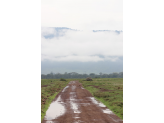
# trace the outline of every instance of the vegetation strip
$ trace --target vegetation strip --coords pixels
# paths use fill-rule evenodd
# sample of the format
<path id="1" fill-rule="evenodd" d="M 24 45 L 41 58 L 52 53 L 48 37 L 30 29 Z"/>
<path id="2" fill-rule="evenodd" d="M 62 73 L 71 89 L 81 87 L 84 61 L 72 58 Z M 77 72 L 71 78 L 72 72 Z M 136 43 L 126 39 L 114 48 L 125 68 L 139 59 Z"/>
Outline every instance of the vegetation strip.
<path id="1" fill-rule="evenodd" d="M 68 84 L 68 81 L 56 79 L 42 79 L 41 82 L 41 121 L 43 120 L 47 110 L 49 107 L 51 103 L 55 98 L 58 93 Z"/>
<path id="2" fill-rule="evenodd" d="M 112 111 L 119 117 L 122 119 L 123 119 L 123 79 L 121 78 L 104 78 L 102 79 L 93 79 L 93 81 L 87 81 L 81 80 L 78 82 L 82 83 L 83 87 L 89 91 L 97 100 L 101 102 Z"/>

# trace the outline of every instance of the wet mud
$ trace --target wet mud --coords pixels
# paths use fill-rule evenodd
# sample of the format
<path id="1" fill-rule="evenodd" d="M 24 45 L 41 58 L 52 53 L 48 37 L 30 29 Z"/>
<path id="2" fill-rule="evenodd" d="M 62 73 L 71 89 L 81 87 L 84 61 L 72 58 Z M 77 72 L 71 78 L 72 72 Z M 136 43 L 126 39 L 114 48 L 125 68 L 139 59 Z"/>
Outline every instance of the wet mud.
<path id="1" fill-rule="evenodd" d="M 43 120 L 42 123 L 123 123 L 123 121 L 118 117 L 109 109 L 103 104 L 99 102 L 92 96 L 90 92 L 82 87 L 81 83 L 80 83 L 77 81 L 71 81 L 56 97 L 50 105 L 47 111 L 46 110 L 46 115 Z"/>

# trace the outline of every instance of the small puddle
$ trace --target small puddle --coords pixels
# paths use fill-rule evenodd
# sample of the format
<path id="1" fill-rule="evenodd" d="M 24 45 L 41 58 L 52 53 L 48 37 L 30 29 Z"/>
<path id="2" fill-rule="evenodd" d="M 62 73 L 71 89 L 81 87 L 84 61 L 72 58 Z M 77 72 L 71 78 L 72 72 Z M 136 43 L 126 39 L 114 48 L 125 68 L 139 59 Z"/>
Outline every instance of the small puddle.
<path id="1" fill-rule="evenodd" d="M 75 103 L 73 102 L 75 101 L 71 101 L 70 100 L 71 108 L 74 112 L 75 113 L 81 113 L 78 109 L 78 105 Z"/>
<path id="2" fill-rule="evenodd" d="M 90 103 L 80 103 L 80 105 L 86 106 L 90 105 Z"/>
<path id="3" fill-rule="evenodd" d="M 76 92 L 70 92 L 70 100 L 75 100 L 76 94 Z"/>
<path id="4" fill-rule="evenodd" d="M 74 84 L 76 82 L 74 81 L 70 81 L 69 84 Z"/>
<path id="5" fill-rule="evenodd" d="M 93 97 L 88 97 L 86 98 L 90 98 L 94 104 L 96 104 L 101 107 L 106 107 L 103 103 L 99 102 Z"/>
<path id="6" fill-rule="evenodd" d="M 81 89 L 84 89 L 82 86 Z"/>
<path id="7" fill-rule="evenodd" d="M 44 120 L 51 120 L 55 119 L 60 116 L 64 114 L 65 113 L 65 109 L 63 103 L 62 101 L 61 103 L 61 97 L 59 96 L 56 101 L 52 102 L 49 107 L 47 111 L 46 112 L 46 116 L 45 114 Z M 47 123 L 49 122 L 50 123 L 52 122 L 53 123 L 53 121 L 47 121 Z"/>
<path id="8" fill-rule="evenodd" d="M 106 107 L 103 103 L 99 102 L 93 97 L 88 97 L 86 98 L 90 98 L 94 104 L 95 104 L 101 107 Z M 110 110 L 108 109 L 107 109 L 102 109 L 103 113 L 112 114 L 114 113 Z"/>
<path id="9" fill-rule="evenodd" d="M 114 113 L 110 110 L 108 109 L 104 109 L 106 110 L 103 110 L 103 112 L 108 114 L 112 114 Z"/>
<path id="10" fill-rule="evenodd" d="M 70 92 L 70 94 L 76 94 L 76 92 Z"/>
<path id="11" fill-rule="evenodd" d="M 74 123 L 81 123 L 85 121 L 77 120 L 79 121 L 75 121 Z"/>
<path id="12" fill-rule="evenodd" d="M 76 87 L 77 86 L 72 85 L 72 91 L 75 91 Z"/>
<path id="13" fill-rule="evenodd" d="M 55 123 L 57 122 L 51 121 L 46 121 L 46 123 Z"/>
<path id="14" fill-rule="evenodd" d="M 65 92 L 66 89 L 70 87 L 68 86 L 66 86 L 63 90 L 62 92 Z"/>
<path id="15" fill-rule="evenodd" d="M 78 109 L 78 105 L 74 102 L 78 101 L 75 99 L 76 95 L 76 93 L 74 92 L 70 92 L 70 101 L 71 107 L 75 114 L 76 113 L 81 113 Z M 75 87 L 76 87 L 76 86 L 75 85 Z"/>

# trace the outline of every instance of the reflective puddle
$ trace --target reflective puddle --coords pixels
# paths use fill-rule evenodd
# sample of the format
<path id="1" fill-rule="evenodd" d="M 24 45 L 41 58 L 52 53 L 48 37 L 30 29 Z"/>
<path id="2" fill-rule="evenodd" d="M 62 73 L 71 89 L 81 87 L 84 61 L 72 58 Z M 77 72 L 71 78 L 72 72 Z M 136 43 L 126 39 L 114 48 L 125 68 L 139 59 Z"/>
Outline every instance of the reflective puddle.
<path id="1" fill-rule="evenodd" d="M 56 101 L 52 102 L 49 107 L 47 111 L 46 112 L 45 120 L 51 120 L 55 119 L 60 116 L 64 114 L 65 113 L 65 109 L 63 103 L 61 101 L 61 97 L 59 96 Z M 53 121 L 47 121 L 47 123 L 53 123 Z"/>
<path id="2" fill-rule="evenodd" d="M 81 113 L 78 108 L 78 107 L 77 103 L 74 102 L 78 101 L 74 98 L 76 98 L 76 93 L 74 92 L 70 92 L 70 102 L 71 108 L 74 112 L 75 113 Z M 75 87 L 76 87 L 76 86 L 75 85 Z"/>
<path id="3" fill-rule="evenodd" d="M 106 109 L 102 111 L 105 113 L 110 114 L 114 113 L 111 111 L 112 110 Z"/>
<path id="4" fill-rule="evenodd" d="M 74 81 L 70 81 L 69 84 L 74 84 L 76 82 Z"/>
<path id="5" fill-rule="evenodd" d="M 106 107 L 103 103 L 99 102 L 93 97 L 88 97 L 86 98 L 90 98 L 94 104 L 95 104 L 101 107 Z"/>
<path id="6" fill-rule="evenodd" d="M 46 121 L 46 123 L 56 123 L 53 121 Z"/>
<path id="7" fill-rule="evenodd" d="M 99 102 L 93 97 L 87 97 L 87 98 L 91 99 L 93 103 L 101 107 L 106 107 L 103 103 Z M 110 110 L 108 109 L 107 109 L 102 109 L 103 113 L 112 114 L 114 113 Z"/>
<path id="8" fill-rule="evenodd" d="M 70 87 L 68 86 L 66 86 L 63 90 L 62 92 L 65 92 L 66 89 Z"/>
<path id="9" fill-rule="evenodd" d="M 72 85 L 72 91 L 75 91 L 76 87 L 77 86 Z"/>
<path id="10" fill-rule="evenodd" d="M 79 120 L 74 122 L 75 123 L 83 123 L 81 122 L 85 123 L 83 121 Z"/>
<path id="11" fill-rule="evenodd" d="M 89 103 L 80 103 L 80 105 L 85 106 L 87 106 L 91 104 Z"/>
<path id="12" fill-rule="evenodd" d="M 84 89 L 82 86 L 81 89 Z"/>

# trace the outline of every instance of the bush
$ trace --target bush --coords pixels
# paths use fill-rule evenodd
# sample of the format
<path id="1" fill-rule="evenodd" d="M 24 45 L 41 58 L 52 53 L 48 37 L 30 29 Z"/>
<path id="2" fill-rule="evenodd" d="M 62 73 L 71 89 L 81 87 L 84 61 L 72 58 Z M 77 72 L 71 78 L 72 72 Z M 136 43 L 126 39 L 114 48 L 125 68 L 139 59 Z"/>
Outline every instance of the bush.
<path id="1" fill-rule="evenodd" d="M 61 77 L 60 81 L 66 81 L 66 79 L 62 78 Z"/>
<path id="2" fill-rule="evenodd" d="M 86 77 L 86 81 L 94 81 L 92 79 L 88 77 L 87 79 Z"/>

